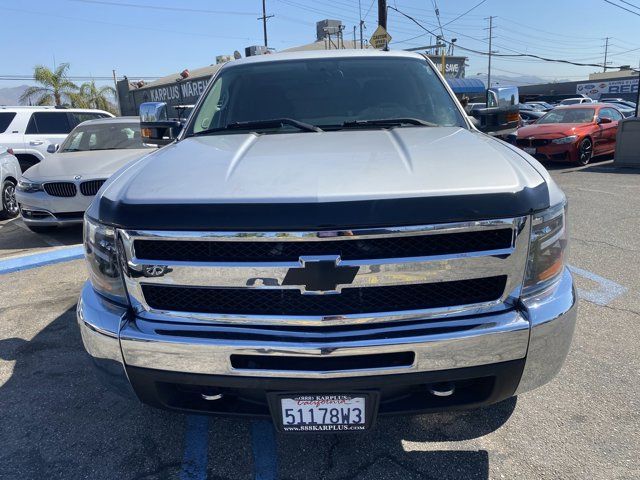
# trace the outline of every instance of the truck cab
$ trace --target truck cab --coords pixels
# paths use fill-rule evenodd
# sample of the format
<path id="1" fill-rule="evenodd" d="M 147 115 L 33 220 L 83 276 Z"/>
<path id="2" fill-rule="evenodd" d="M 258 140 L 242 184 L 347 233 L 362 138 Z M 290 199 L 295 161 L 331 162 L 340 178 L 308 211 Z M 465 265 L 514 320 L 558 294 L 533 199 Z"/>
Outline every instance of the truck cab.
<path id="1" fill-rule="evenodd" d="M 168 118 L 162 103 L 141 106 L 141 127 L 148 143 L 165 146 L 113 175 L 99 192 L 85 215 L 85 248 L 90 277 L 81 294 L 77 314 L 84 345 L 114 389 L 160 408 L 201 413 L 270 417 L 281 432 L 363 431 L 371 427 L 379 415 L 473 408 L 497 402 L 548 383 L 560 369 L 570 345 L 576 317 L 576 295 L 564 255 L 567 241 L 565 196 L 538 161 L 517 148 L 477 131 L 432 63 L 421 55 L 399 51 L 336 50 L 266 55 L 228 62 L 217 72 L 183 127 Z"/>

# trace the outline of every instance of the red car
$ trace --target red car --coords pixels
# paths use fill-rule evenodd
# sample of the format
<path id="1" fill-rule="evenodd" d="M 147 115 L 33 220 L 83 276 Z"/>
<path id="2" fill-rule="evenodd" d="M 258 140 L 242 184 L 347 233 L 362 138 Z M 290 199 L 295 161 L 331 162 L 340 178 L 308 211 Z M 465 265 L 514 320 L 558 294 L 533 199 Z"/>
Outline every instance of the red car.
<path id="1" fill-rule="evenodd" d="M 595 156 L 614 153 L 618 123 L 624 117 L 614 106 L 606 104 L 580 104 L 568 106 L 562 106 L 555 108 L 539 119 L 533 124 L 518 129 L 516 141 L 517 146 L 538 159 L 561 162 L 576 162 L 585 166 Z"/>

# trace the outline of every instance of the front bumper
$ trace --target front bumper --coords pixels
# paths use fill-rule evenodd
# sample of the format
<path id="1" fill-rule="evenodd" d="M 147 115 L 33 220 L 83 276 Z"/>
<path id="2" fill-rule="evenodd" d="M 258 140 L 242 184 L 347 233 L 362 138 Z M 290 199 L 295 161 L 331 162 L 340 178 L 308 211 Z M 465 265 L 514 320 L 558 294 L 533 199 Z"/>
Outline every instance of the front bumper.
<path id="1" fill-rule="evenodd" d="M 550 144 L 538 147 L 536 147 L 536 153 L 532 155 L 537 159 L 543 161 L 562 162 L 578 162 L 577 142 L 570 144 Z M 524 150 L 524 147 L 519 146 L 517 147 Z"/>
<path id="2" fill-rule="evenodd" d="M 127 310 L 99 296 L 87 282 L 78 304 L 78 319 L 85 347 L 109 382 L 122 392 L 129 392 L 131 384 L 140 399 L 153 405 L 186 410 L 201 410 L 205 408 L 199 402 L 180 404 L 180 397 L 188 398 L 194 388 L 212 388 L 246 393 L 256 405 L 265 392 L 275 389 L 327 390 L 334 388 L 379 388 L 390 385 L 399 386 L 388 393 L 395 398 L 407 393 L 407 387 L 451 380 L 474 391 L 464 403 L 440 403 L 437 408 L 466 407 L 490 403 L 533 389 L 550 381 L 560 370 L 570 346 L 576 319 L 576 296 L 571 275 L 566 269 L 561 280 L 550 289 L 538 295 L 523 300 L 519 308 L 493 315 L 489 323 L 485 317 L 481 328 L 459 331 L 402 337 L 334 344 L 269 342 L 242 340 L 217 335 L 201 330 L 131 318 Z M 280 365 L 310 359 L 352 358 L 396 352 L 414 352 L 413 362 L 380 368 L 329 368 L 312 371 L 232 365 L 231 357 L 256 355 L 270 359 L 269 365 Z M 388 412 L 429 410 L 433 405 L 411 405 Z M 243 413 L 242 406 L 235 404 L 224 408 L 224 413 Z"/>
<path id="3" fill-rule="evenodd" d="M 84 213 L 89 206 L 94 197 L 92 196 L 77 195 L 73 197 L 56 197 L 49 195 L 45 192 L 37 192 L 29 193 L 16 191 L 16 198 L 20 206 L 21 215 L 25 224 L 35 226 L 62 226 L 82 223 Z"/>

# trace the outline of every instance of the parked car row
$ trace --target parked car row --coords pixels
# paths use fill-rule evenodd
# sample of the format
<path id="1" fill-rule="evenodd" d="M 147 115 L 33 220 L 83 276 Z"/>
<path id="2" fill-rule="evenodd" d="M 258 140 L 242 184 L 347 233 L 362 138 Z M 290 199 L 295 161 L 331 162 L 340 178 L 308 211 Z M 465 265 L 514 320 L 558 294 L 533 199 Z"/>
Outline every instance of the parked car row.
<path id="1" fill-rule="evenodd" d="M 38 150 L 42 157 L 23 172 L 24 164 L 20 164 L 20 155 L 12 148 L 0 147 L 0 181 L 2 201 L 0 211 L 0 218 L 10 218 L 21 214 L 24 222 L 33 231 L 40 232 L 58 226 L 82 222 L 84 213 L 97 192 L 107 179 L 121 167 L 144 156 L 151 147 L 143 144 L 140 134 L 140 125 L 138 117 L 114 117 L 106 112 L 86 112 L 62 110 L 45 111 L 38 108 L 32 109 L 17 107 L 0 113 L 10 113 L 12 117 L 4 116 L 9 129 L 18 128 L 28 116 L 27 125 L 34 124 L 38 127 L 49 125 L 48 131 L 53 131 L 55 122 L 61 122 L 67 126 L 72 119 L 77 122 L 84 119 L 68 134 L 52 134 L 42 141 L 47 143 L 46 157 Z M 34 140 L 25 139 L 23 143 L 30 145 Z M 18 115 L 26 111 L 29 115 Z M 21 121 L 14 124 L 16 118 Z"/>
<path id="2" fill-rule="evenodd" d="M 38 163 L 55 151 L 54 146 L 62 142 L 74 127 L 85 121 L 102 118 L 113 117 L 111 113 L 102 110 L 84 109 L 72 109 L 46 106 L 32 107 L 14 107 L 0 106 L 0 145 L 12 149 L 19 162 L 23 172 L 32 166 Z"/>

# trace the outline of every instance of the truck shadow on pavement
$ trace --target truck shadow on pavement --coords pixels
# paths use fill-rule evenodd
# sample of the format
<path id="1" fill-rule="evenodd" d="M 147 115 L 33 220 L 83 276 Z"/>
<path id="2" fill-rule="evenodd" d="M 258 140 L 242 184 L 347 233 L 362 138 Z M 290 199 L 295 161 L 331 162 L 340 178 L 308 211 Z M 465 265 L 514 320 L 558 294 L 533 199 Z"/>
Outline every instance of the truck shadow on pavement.
<path id="1" fill-rule="evenodd" d="M 55 246 L 72 245 L 82 243 L 82 226 L 78 225 L 62 228 L 53 229 L 43 234 L 32 232 L 27 228 L 19 217 L 13 219 L 0 222 L 0 256 L 27 253 L 30 249 L 47 248 Z"/>
<path id="2" fill-rule="evenodd" d="M 181 473 L 185 440 L 185 415 L 153 409 L 120 397 L 99 381 L 89 356 L 84 351 L 73 307 L 55 319 L 30 340 L 8 338 L 0 340 L 0 441 L 0 478 L 29 478 L 156 479 L 185 478 Z M 497 429 L 509 419 L 516 405 L 516 399 L 511 399 L 494 406 L 476 411 L 408 417 L 381 418 L 373 430 L 365 434 L 296 436 L 276 434 L 278 478 L 386 478 L 489 479 L 489 452 L 471 447 L 460 450 L 454 443 L 481 437 Z M 250 419 L 216 418 L 209 422 L 207 478 L 254 478 L 254 455 L 252 448 Z"/>

